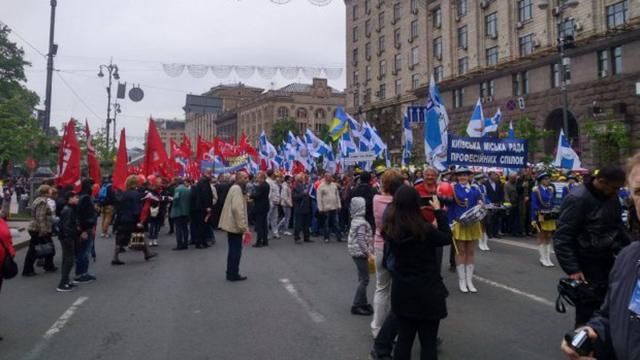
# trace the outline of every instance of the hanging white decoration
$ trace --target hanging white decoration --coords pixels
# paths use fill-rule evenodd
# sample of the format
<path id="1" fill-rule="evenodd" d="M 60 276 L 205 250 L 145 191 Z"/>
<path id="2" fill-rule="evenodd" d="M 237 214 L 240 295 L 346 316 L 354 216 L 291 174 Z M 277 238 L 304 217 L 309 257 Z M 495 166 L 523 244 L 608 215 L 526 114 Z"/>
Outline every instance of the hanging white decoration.
<path id="1" fill-rule="evenodd" d="M 277 74 L 277 69 L 276 67 L 268 66 L 260 66 L 262 67 L 257 67 L 257 72 L 258 70 L 259 75 L 265 79 L 270 80 Z"/>
<path id="2" fill-rule="evenodd" d="M 327 5 L 331 3 L 333 1 L 331 0 L 308 0 L 311 4 L 322 7 Z"/>
<path id="3" fill-rule="evenodd" d="M 181 76 L 184 71 L 186 65 L 182 64 L 170 63 L 172 64 L 162 64 L 164 72 L 169 76 L 172 77 L 177 77 Z"/>
<path id="4" fill-rule="evenodd" d="M 253 66 L 235 66 L 234 69 L 236 73 L 240 78 L 245 79 L 252 77 L 255 72 L 255 67 Z"/>
<path id="5" fill-rule="evenodd" d="M 340 78 L 343 72 L 343 68 L 325 68 L 323 69 L 326 76 L 329 80 L 335 80 Z"/>
<path id="6" fill-rule="evenodd" d="M 281 74 L 284 79 L 290 80 L 295 79 L 298 75 L 299 71 L 299 67 L 280 67 L 279 69 Z"/>
<path id="7" fill-rule="evenodd" d="M 212 65 L 214 66 L 210 66 L 212 74 L 220 79 L 223 79 L 228 77 L 231 73 L 233 69 L 232 66 L 222 65 Z"/>
<path id="8" fill-rule="evenodd" d="M 322 69 L 321 68 L 313 67 L 303 67 L 302 70 L 303 75 L 307 78 L 311 78 L 310 79 L 319 77 L 321 74 Z"/>
<path id="9" fill-rule="evenodd" d="M 209 67 L 210 66 L 204 65 L 187 65 L 187 70 L 190 75 L 195 78 L 202 78 L 207 74 Z"/>

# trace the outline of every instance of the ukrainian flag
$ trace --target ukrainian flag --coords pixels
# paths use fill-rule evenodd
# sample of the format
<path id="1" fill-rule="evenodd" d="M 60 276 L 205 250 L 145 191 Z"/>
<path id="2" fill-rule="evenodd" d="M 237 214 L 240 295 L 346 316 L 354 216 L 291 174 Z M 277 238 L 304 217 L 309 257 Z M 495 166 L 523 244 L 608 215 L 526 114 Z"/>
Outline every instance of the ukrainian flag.
<path id="1" fill-rule="evenodd" d="M 338 107 L 336 110 L 336 114 L 329 127 L 329 134 L 334 142 L 335 141 L 338 140 L 345 132 L 349 130 L 348 117 L 345 112 L 343 107 Z"/>

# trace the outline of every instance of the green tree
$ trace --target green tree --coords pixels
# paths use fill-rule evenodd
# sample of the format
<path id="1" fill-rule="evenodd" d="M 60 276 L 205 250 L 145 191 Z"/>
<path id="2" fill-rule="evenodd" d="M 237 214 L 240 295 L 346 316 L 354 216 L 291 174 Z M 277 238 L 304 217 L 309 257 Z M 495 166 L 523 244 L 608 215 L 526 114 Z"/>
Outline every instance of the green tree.
<path id="1" fill-rule="evenodd" d="M 289 130 L 296 136 L 300 135 L 298 129 L 298 123 L 293 119 L 289 118 L 282 120 L 276 121 L 272 128 L 272 130 L 270 138 L 270 142 L 275 146 L 279 146 L 287 138 Z"/>
<path id="2" fill-rule="evenodd" d="M 603 166 L 609 164 L 619 163 L 622 157 L 628 155 L 632 147 L 632 139 L 628 127 L 621 121 L 614 119 L 608 119 L 605 123 L 597 122 L 593 119 L 589 119 L 584 125 L 585 131 L 592 145 L 592 149 L 591 153 L 597 166 Z"/>
<path id="3" fill-rule="evenodd" d="M 540 141 L 545 139 L 553 134 L 553 131 L 540 128 L 529 118 L 525 116 L 513 122 L 515 135 L 519 139 L 526 139 L 528 143 L 529 159 L 530 162 L 534 162 L 535 155 L 542 150 L 540 143 Z M 509 123 L 503 122 L 500 126 L 499 133 L 505 136 L 508 134 Z M 543 162 L 549 163 L 552 159 L 553 156 L 544 154 L 540 159 Z"/>
<path id="4" fill-rule="evenodd" d="M 51 144 L 40 128 L 38 122 L 34 117 L 35 106 L 39 103 L 39 99 L 35 92 L 28 90 L 23 84 L 26 80 L 24 68 L 31 65 L 24 58 L 24 51 L 8 39 L 11 30 L 6 26 L 0 26 L 0 160 L 4 163 L 8 161 L 12 161 L 19 164 L 29 157 L 40 159 L 51 154 Z"/>

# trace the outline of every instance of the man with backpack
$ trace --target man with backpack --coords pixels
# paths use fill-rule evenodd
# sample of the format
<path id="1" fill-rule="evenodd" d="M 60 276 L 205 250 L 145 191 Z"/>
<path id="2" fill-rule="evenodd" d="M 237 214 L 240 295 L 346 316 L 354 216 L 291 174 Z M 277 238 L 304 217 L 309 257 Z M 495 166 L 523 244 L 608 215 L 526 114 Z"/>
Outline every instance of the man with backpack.
<path id="1" fill-rule="evenodd" d="M 102 231 L 101 235 L 103 238 L 107 238 L 111 236 L 109 232 L 109 228 L 113 222 L 113 218 L 115 209 L 114 205 L 115 203 L 115 199 L 114 192 L 112 186 L 112 182 L 110 177 L 105 177 L 103 180 L 103 184 L 98 192 L 97 201 L 101 208 L 102 218 L 101 223 L 101 227 Z"/>

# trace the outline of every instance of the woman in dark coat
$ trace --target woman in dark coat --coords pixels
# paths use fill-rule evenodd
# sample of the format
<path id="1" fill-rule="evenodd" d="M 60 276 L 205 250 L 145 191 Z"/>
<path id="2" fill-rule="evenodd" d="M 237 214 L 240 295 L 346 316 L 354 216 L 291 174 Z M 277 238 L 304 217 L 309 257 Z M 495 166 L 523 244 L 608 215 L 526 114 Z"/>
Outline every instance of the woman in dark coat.
<path id="1" fill-rule="evenodd" d="M 447 316 L 446 299 L 448 293 L 439 271 L 436 248 L 451 244 L 451 231 L 449 227 L 446 213 L 442 210 L 436 196 L 432 197 L 431 204 L 435 213 L 437 227 L 425 221 L 420 212 L 420 198 L 416 190 L 412 187 L 404 185 L 396 193 L 386 212 L 382 230 L 382 234 L 389 251 L 386 260 L 386 265 L 392 276 L 391 304 L 392 310 L 398 319 L 398 340 L 393 358 L 402 360 L 411 358 L 411 350 L 416 333 L 418 333 L 421 345 L 421 359 L 437 359 L 437 336 L 440 320 Z"/>

